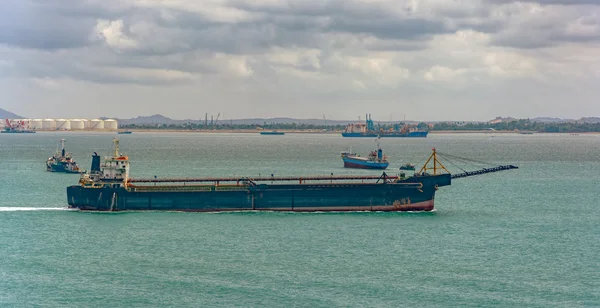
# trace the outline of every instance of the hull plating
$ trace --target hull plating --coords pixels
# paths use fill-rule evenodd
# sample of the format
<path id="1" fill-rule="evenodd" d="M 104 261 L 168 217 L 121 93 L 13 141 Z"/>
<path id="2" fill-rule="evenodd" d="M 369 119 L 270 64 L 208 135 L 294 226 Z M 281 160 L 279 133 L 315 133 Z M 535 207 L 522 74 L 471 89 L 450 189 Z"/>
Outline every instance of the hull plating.
<path id="1" fill-rule="evenodd" d="M 81 173 L 81 171 L 79 169 L 75 170 L 69 168 L 69 166 L 63 165 L 61 164 L 55 165 L 54 164 L 52 165 L 47 166 L 47 171 L 50 172 L 70 173 Z"/>
<path id="2" fill-rule="evenodd" d="M 0 131 L 0 133 L 13 133 L 17 134 L 30 133 L 37 133 L 34 131 L 10 131 L 2 130 L 4 131 Z"/>
<path id="3" fill-rule="evenodd" d="M 261 135 L 283 135 L 286 133 L 282 132 L 260 132 Z"/>
<path id="4" fill-rule="evenodd" d="M 388 162 L 383 162 L 369 161 L 365 159 L 359 159 L 348 157 L 343 157 L 344 167 L 348 168 L 369 169 L 376 169 L 383 170 L 387 168 L 389 164 Z"/>
<path id="5" fill-rule="evenodd" d="M 174 191 L 173 187 L 154 187 L 150 186 L 143 188 L 87 188 L 79 186 L 73 186 L 66 188 L 69 207 L 85 210 L 110 211 L 135 210 L 190 211 L 237 211 L 250 210 L 311 212 L 316 211 L 430 211 L 434 209 L 434 199 L 436 188 L 429 179 L 423 186 L 416 183 L 360 184 L 356 183 L 334 184 L 264 184 L 252 187 L 244 186 L 204 186 L 185 191 Z"/>

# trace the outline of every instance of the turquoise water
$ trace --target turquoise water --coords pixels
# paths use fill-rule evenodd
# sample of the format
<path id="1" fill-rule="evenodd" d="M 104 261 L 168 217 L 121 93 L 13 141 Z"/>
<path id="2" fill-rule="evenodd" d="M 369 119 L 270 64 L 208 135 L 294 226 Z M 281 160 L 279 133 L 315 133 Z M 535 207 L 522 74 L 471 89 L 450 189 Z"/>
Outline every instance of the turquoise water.
<path id="1" fill-rule="evenodd" d="M 450 307 L 454 306 L 519 307 L 579 307 L 600 305 L 600 215 L 598 196 L 600 185 L 600 135 L 431 135 L 425 139 L 385 139 L 380 142 L 391 163 L 390 174 L 403 162 L 421 162 L 434 146 L 441 151 L 481 161 L 518 164 L 521 169 L 456 180 L 452 186 L 438 190 L 435 213 L 83 213 L 66 210 L 65 186 L 77 183 L 77 175 L 45 173 L 44 160 L 53 153 L 60 138 L 67 138 L 67 146 L 83 168 L 89 168 L 90 152 L 108 153 L 114 133 L 40 133 L 23 136 L 0 134 L 0 307 L 188 307 L 221 306 L 258 307 Z M 133 177 L 170 176 L 345 174 L 379 174 L 375 171 L 343 169 L 339 152 L 349 147 L 364 155 L 376 145 L 371 139 L 349 139 L 334 135 L 306 135 L 262 136 L 255 134 L 137 133 L 119 136 L 122 151 L 130 156 Z M 464 169 L 476 165 L 456 164 Z"/>

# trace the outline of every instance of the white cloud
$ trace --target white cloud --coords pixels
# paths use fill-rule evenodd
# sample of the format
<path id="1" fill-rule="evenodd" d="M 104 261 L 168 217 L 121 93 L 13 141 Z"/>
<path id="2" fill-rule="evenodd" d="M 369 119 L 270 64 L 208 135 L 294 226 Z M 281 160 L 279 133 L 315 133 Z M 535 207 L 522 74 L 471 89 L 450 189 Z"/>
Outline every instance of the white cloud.
<path id="1" fill-rule="evenodd" d="M 44 78 L 31 78 L 30 80 L 38 87 L 48 90 L 57 90 L 60 88 L 60 84 L 57 80 L 46 77 Z"/>
<path id="2" fill-rule="evenodd" d="M 232 74 L 238 77 L 248 77 L 253 75 L 254 73 L 251 67 L 248 65 L 246 57 L 242 56 L 232 56 L 224 54 L 216 54 L 214 59 L 221 60 L 220 62 L 224 62 L 226 68 L 228 73 Z"/>
<path id="3" fill-rule="evenodd" d="M 432 66 L 429 70 L 425 72 L 424 76 L 425 80 L 430 81 L 451 81 L 455 82 L 457 77 L 464 75 L 467 71 L 464 69 L 453 69 L 448 67 L 440 66 Z"/>
<path id="4" fill-rule="evenodd" d="M 99 20 L 95 29 L 97 35 L 101 39 L 109 46 L 117 50 L 123 50 L 134 49 L 139 45 L 136 41 L 128 37 L 124 32 L 124 24 L 122 20 Z"/>

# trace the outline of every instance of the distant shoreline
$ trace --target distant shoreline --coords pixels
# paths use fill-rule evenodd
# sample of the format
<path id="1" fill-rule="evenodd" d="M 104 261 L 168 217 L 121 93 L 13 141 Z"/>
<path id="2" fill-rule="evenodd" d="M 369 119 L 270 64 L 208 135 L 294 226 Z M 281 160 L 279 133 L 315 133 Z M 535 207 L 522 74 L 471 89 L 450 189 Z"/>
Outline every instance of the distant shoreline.
<path id="1" fill-rule="evenodd" d="M 245 130 L 241 129 L 237 130 L 195 130 L 173 129 L 120 129 L 116 130 L 112 129 L 105 129 L 91 130 L 39 130 L 35 132 L 46 133 L 56 132 L 65 133 L 75 133 L 79 132 L 84 133 L 115 133 L 123 131 L 129 131 L 133 133 L 234 133 L 257 134 L 263 131 L 272 131 L 270 130 Z M 511 131 L 469 130 L 441 130 L 437 131 L 430 131 L 429 135 L 446 134 L 520 134 L 519 132 Z M 292 130 L 278 129 L 277 132 L 297 134 L 316 134 L 329 135 L 334 134 L 338 135 L 342 133 L 342 131 L 329 131 L 307 130 Z M 584 134 L 588 135 L 593 134 L 600 134 L 600 132 L 533 132 L 533 134 L 558 134 L 573 135 Z"/>

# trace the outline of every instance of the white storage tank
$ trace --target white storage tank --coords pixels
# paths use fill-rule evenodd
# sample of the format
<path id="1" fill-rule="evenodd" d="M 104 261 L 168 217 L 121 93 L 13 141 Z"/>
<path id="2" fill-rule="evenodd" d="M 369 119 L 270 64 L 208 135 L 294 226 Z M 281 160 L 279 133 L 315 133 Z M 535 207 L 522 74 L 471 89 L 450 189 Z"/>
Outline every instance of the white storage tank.
<path id="1" fill-rule="evenodd" d="M 55 121 L 56 129 L 57 130 L 70 130 L 70 121 L 65 119 L 58 119 Z"/>
<path id="2" fill-rule="evenodd" d="M 41 119 L 32 119 L 30 122 L 30 128 L 33 129 L 38 130 L 42 129 L 42 124 L 43 120 Z"/>
<path id="3" fill-rule="evenodd" d="M 89 128 L 95 130 L 100 129 L 104 129 L 104 121 L 100 119 L 94 119 L 90 121 Z"/>
<path id="4" fill-rule="evenodd" d="M 83 120 L 81 119 L 70 119 L 70 125 L 72 130 L 81 130 L 85 129 L 85 125 Z"/>
<path id="5" fill-rule="evenodd" d="M 54 119 L 44 119 L 42 122 L 42 129 L 49 130 L 54 130 L 56 127 L 56 123 Z"/>
<path id="6" fill-rule="evenodd" d="M 116 120 L 112 119 L 108 119 L 104 121 L 104 128 L 107 129 L 118 129 L 118 122 Z"/>
<path id="7" fill-rule="evenodd" d="M 90 121 L 87 119 L 81 119 L 84 124 L 84 129 L 89 129 L 90 127 Z"/>

